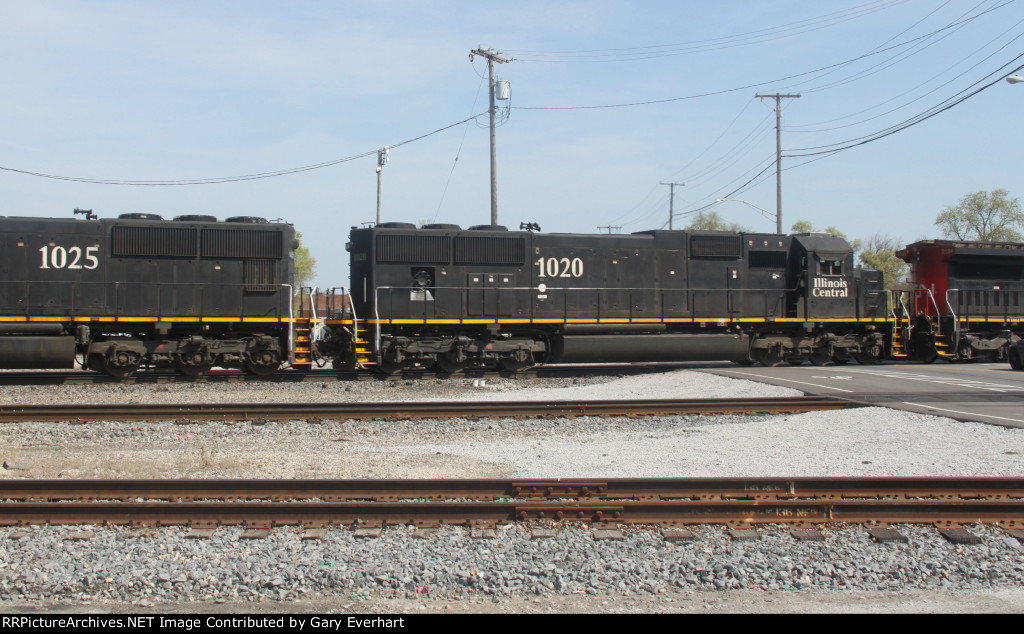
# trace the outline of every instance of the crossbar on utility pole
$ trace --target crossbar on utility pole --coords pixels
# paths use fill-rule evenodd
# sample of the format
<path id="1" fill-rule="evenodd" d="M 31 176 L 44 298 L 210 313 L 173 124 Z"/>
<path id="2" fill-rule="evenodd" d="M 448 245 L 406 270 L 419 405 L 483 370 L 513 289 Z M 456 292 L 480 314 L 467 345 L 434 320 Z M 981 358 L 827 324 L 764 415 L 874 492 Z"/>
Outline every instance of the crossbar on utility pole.
<path id="1" fill-rule="evenodd" d="M 670 201 L 669 218 L 668 229 L 673 231 L 674 203 L 674 186 L 685 186 L 685 183 L 672 183 L 660 182 L 661 185 L 670 185 Z"/>
<path id="2" fill-rule="evenodd" d="M 782 208 L 781 161 L 781 112 L 780 100 L 786 98 L 799 98 L 801 94 L 776 94 L 756 94 L 755 97 L 760 99 L 769 98 L 775 99 L 776 127 L 776 141 L 777 149 L 776 153 L 777 191 L 777 211 L 776 215 L 777 233 L 782 235 Z"/>
<path id="3" fill-rule="evenodd" d="M 382 221 L 382 170 L 389 160 L 389 146 L 386 146 L 378 151 L 378 164 L 376 169 L 377 175 L 377 213 L 376 222 L 379 226 Z"/>
<path id="4" fill-rule="evenodd" d="M 490 143 L 490 166 L 491 188 L 491 225 L 498 225 L 497 204 L 496 149 L 496 117 L 494 63 L 506 63 L 512 60 L 501 57 L 499 53 L 489 49 L 485 50 L 478 48 L 470 52 L 470 60 L 475 55 L 487 58 L 489 82 Z"/>

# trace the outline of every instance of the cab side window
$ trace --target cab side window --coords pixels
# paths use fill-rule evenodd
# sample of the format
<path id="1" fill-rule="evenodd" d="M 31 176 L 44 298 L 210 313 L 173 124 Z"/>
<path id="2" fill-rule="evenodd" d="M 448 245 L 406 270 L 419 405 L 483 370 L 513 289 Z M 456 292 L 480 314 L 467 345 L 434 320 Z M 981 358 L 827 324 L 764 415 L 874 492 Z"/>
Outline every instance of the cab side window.
<path id="1" fill-rule="evenodd" d="M 843 260 L 823 259 L 818 262 L 818 274 L 824 276 L 843 276 Z"/>

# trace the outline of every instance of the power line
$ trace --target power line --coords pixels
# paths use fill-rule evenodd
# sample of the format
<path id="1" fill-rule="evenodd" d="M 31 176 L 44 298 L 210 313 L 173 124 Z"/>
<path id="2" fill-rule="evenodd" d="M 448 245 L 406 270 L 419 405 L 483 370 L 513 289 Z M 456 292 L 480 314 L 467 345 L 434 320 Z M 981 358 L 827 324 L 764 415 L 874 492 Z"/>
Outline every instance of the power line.
<path id="1" fill-rule="evenodd" d="M 350 156 L 304 166 L 253 174 L 223 177 L 179 180 L 135 180 L 91 178 L 59 175 L 1 166 L 0 170 L 43 178 L 92 184 L 130 186 L 184 186 L 218 184 L 272 178 L 325 168 L 366 157 L 375 155 L 379 149 L 375 149 Z M 481 113 L 416 137 L 394 144 L 390 144 L 390 148 L 400 147 L 421 140 L 472 120 L 487 113 Z"/>
<path id="2" fill-rule="evenodd" d="M 721 90 L 669 98 L 612 104 L 565 106 L 516 106 L 512 109 L 523 110 L 584 110 L 622 108 L 661 104 L 698 99 L 754 89 L 762 86 L 775 85 L 792 80 L 810 76 L 840 68 L 862 60 L 915 44 L 917 42 L 931 38 L 938 34 L 974 21 L 985 15 L 1010 5 L 1015 0 L 1007 0 L 1003 3 L 980 12 L 975 15 L 953 22 L 931 32 L 881 49 L 877 48 L 858 56 L 819 68 L 774 79 Z"/>
<path id="3" fill-rule="evenodd" d="M 907 107 L 920 100 L 936 92 L 977 67 L 1000 51 L 1006 48 L 1006 44 L 975 64 L 934 88 L 915 98 L 903 104 L 876 115 L 850 123 L 826 128 L 814 127 L 849 119 L 864 114 L 912 93 L 951 72 L 957 67 L 980 53 L 1001 38 L 1012 32 L 1024 22 L 1020 20 L 1004 31 L 984 44 L 956 63 L 950 65 L 934 76 L 895 96 L 870 107 L 848 115 L 813 124 L 797 125 L 791 127 L 789 132 L 807 134 L 834 130 L 851 127 L 877 119 Z M 823 88 L 811 88 L 812 92 Z M 854 81 L 866 75 L 849 80 Z M 832 87 L 838 84 L 833 84 L 824 88 Z M 1012 39 L 1020 38 L 1019 34 Z"/>
<path id="4" fill-rule="evenodd" d="M 952 97 L 946 99 L 931 108 L 900 123 L 872 134 L 838 143 L 810 148 L 800 148 L 783 154 L 783 158 L 808 158 L 810 159 L 791 166 L 785 170 L 794 169 L 828 157 L 840 152 L 885 138 L 923 122 L 941 113 L 951 109 L 1002 81 L 1007 76 L 1024 70 L 1024 63 L 1007 70 L 1010 65 L 1020 61 L 1024 58 L 1024 53 L 987 75 L 985 79 L 994 78 L 973 90 L 969 90 L 986 79 L 979 80 Z M 742 184 L 719 198 L 730 198 L 767 180 L 768 176 L 761 178 L 772 166 L 771 162 L 761 170 Z M 706 204 L 695 209 L 677 214 L 682 216 L 695 214 L 715 206 L 718 202 Z"/>
<path id="5" fill-rule="evenodd" d="M 637 61 L 705 52 L 758 44 L 779 40 L 830 27 L 880 11 L 891 9 L 906 0 L 898 2 L 872 2 L 811 18 L 781 25 L 739 34 L 689 42 L 635 47 L 584 50 L 578 51 L 548 51 L 520 50 L 508 51 L 520 60 L 544 63 L 600 63 Z"/>
<path id="6" fill-rule="evenodd" d="M 986 79 L 978 80 L 955 95 L 946 99 L 932 107 L 897 124 L 876 132 L 844 141 L 826 145 L 795 149 L 784 156 L 793 158 L 813 156 L 834 153 L 872 142 L 891 135 L 914 126 L 954 107 L 1002 81 L 1005 76 L 1011 75 L 1024 69 L 1024 63 L 1012 69 L 1006 70 L 1007 66 L 1017 62 L 1024 58 L 1024 54 L 1021 54 L 995 71 L 988 74 L 987 79 L 996 75 L 995 79 L 970 92 L 966 92 Z M 815 152 L 810 150 L 821 150 Z"/>

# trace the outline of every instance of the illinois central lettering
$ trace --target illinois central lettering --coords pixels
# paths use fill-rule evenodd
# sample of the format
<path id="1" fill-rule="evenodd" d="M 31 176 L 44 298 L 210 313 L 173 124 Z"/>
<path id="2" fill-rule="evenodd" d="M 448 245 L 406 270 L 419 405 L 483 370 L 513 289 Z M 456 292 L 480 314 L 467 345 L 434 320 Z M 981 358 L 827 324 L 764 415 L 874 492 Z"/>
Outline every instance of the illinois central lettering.
<path id="1" fill-rule="evenodd" d="M 829 297 L 844 298 L 849 297 L 849 289 L 847 279 L 834 279 L 819 277 L 813 278 L 812 293 L 812 297 Z"/>

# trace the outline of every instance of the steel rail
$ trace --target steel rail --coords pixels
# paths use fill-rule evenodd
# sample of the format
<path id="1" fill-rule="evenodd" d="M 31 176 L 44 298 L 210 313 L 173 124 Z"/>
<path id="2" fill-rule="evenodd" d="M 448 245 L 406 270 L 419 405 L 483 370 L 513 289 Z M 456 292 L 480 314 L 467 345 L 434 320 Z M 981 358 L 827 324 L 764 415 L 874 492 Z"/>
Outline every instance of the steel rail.
<path id="1" fill-rule="evenodd" d="M 182 501 L 205 500 L 311 500 L 334 501 L 358 500 L 393 501 L 414 499 L 435 500 L 468 499 L 489 501 L 499 499 L 542 500 L 571 498 L 583 500 L 725 500 L 870 499 L 875 498 L 899 499 L 978 500 L 1024 499 L 1024 478 L 961 478 L 868 477 L 864 478 L 628 478 L 606 479 L 580 478 L 500 480 L 496 479 L 310 479 L 288 480 L 195 479 L 191 480 L 123 479 L 0 479 L 0 499 L 24 501 L 161 500 Z"/>
<path id="2" fill-rule="evenodd" d="M 132 421 L 189 419 L 194 420 L 300 420 L 305 419 L 380 420 L 429 419 L 460 417 L 475 418 L 524 417 L 634 416 L 736 413 L 793 413 L 820 410 L 831 410 L 863 406 L 859 403 L 828 397 L 790 397 L 786 398 L 556 401 L 546 402 L 537 401 L 361 402 L 334 403 L 237 404 L 12 405 L 0 406 L 0 422 L 52 421 L 79 422 L 102 420 Z"/>
<path id="3" fill-rule="evenodd" d="M 0 503 L 0 525 L 19 526 L 34 524 L 105 524 L 208 527 L 233 525 L 254 528 L 281 526 L 323 527 L 334 525 L 382 526 L 393 525 L 489 525 L 519 521 L 575 521 L 597 523 L 682 525 L 691 524 L 719 524 L 750 525 L 772 523 L 807 525 L 827 523 L 913 523 L 951 526 L 979 523 L 996 523 L 1008 528 L 1024 526 L 1024 500 L 777 500 L 764 502 L 740 500 L 691 501 L 629 501 L 391 502 L 170 502 L 51 503 L 41 502 Z"/>
<path id="4" fill-rule="evenodd" d="M 140 371 L 128 377 L 120 378 L 85 370 L 47 371 L 33 370 L 11 370 L 0 372 L 0 385 L 43 385 L 136 384 L 269 382 L 284 383 L 317 382 L 424 380 L 451 380 L 481 378 L 529 378 L 615 376 L 662 373 L 692 367 L 684 362 L 652 362 L 624 364 L 559 364 L 537 366 L 522 372 L 514 373 L 497 369 L 481 368 L 467 368 L 455 375 L 424 369 L 406 369 L 387 376 L 364 371 L 351 371 L 330 369 L 296 370 L 281 370 L 268 377 L 258 377 L 234 369 L 216 369 L 200 377 L 189 377 L 173 371 L 161 369 Z"/>

